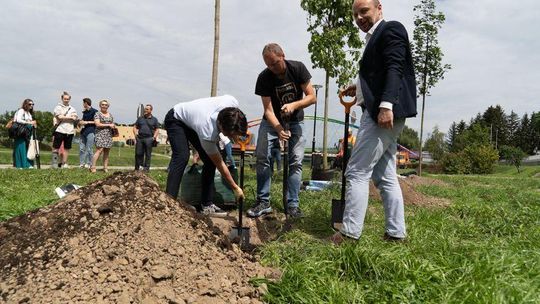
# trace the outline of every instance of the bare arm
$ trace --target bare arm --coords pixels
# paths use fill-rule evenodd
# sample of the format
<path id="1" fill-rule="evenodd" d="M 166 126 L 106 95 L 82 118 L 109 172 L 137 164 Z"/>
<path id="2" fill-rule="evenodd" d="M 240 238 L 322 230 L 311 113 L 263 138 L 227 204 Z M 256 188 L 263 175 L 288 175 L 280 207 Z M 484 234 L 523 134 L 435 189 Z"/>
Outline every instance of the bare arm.
<path id="1" fill-rule="evenodd" d="M 239 196 L 244 199 L 244 195 L 242 189 L 237 185 L 232 176 L 227 166 L 219 153 L 215 154 L 212 154 L 208 155 L 212 162 L 213 162 L 217 169 L 229 184 L 233 190 L 234 194 L 235 192 L 235 197 L 239 198 Z"/>

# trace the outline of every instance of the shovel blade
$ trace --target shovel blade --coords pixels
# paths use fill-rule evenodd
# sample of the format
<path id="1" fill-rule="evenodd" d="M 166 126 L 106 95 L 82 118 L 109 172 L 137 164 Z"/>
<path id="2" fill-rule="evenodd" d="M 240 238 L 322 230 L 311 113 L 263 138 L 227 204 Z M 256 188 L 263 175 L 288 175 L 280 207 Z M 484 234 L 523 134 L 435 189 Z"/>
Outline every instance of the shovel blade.
<path id="1" fill-rule="evenodd" d="M 250 243 L 250 228 L 248 227 L 233 227 L 230 233 L 229 238 L 234 242 L 238 242 L 240 245 L 240 247 L 248 246 Z"/>
<path id="2" fill-rule="evenodd" d="M 339 199 L 333 199 L 332 201 L 331 216 L 331 223 L 332 227 L 334 230 L 338 230 L 342 227 L 344 211 L 345 204 L 343 200 Z"/>

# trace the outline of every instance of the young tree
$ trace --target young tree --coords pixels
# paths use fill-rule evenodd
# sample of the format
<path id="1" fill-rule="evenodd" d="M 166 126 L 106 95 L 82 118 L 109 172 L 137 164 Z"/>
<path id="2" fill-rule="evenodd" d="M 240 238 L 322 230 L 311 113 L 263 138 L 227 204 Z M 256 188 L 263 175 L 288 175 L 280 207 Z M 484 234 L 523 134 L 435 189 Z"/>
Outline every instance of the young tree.
<path id="1" fill-rule="evenodd" d="M 444 73 L 452 68 L 449 64 L 442 64 L 443 53 L 441 48 L 438 45 L 438 32 L 445 20 L 445 15 L 441 12 L 436 12 L 434 0 L 421 0 L 420 4 L 416 5 L 413 10 L 418 13 L 415 17 L 415 28 L 413 34 L 412 55 L 416 70 L 416 79 L 419 89 L 419 93 L 422 97 L 421 123 L 420 138 L 420 155 L 422 152 L 423 126 L 424 121 L 425 101 L 426 95 L 429 95 L 430 89 L 434 87 L 438 81 L 444 78 Z M 421 176 L 421 170 L 422 160 L 420 156 L 419 174 Z"/>
<path id="2" fill-rule="evenodd" d="M 527 155 L 527 154 L 517 147 L 507 146 L 505 145 L 500 147 L 499 152 L 500 158 L 505 160 L 509 163 L 515 166 L 518 172 L 519 174 L 522 161 Z"/>
<path id="3" fill-rule="evenodd" d="M 327 156 L 327 133 L 329 86 L 329 82 L 330 78 L 335 78 L 337 83 L 340 87 L 349 83 L 358 74 L 358 63 L 361 54 L 359 50 L 362 46 L 358 30 L 354 25 L 351 12 L 352 0 L 301 0 L 301 6 L 308 14 L 307 22 L 308 24 L 308 31 L 311 35 L 311 39 L 308 45 L 308 49 L 311 54 L 311 60 L 314 64 L 313 68 L 321 68 L 325 70 L 325 92 L 324 115 L 323 144 L 323 168 L 328 169 Z"/>

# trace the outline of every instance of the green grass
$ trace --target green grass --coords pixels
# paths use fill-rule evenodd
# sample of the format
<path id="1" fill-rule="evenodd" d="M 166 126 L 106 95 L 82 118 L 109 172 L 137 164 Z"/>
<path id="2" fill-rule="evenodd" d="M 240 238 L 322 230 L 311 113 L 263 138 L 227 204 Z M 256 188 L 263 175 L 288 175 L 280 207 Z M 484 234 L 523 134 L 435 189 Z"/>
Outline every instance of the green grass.
<path id="1" fill-rule="evenodd" d="M 425 194 L 451 199 L 452 206 L 445 208 L 406 207 L 408 238 L 406 243 L 396 244 L 383 241 L 384 217 L 380 201 L 371 201 L 361 241 L 348 243 L 339 247 L 332 246 L 325 239 L 332 234 L 329 224 L 330 206 L 331 199 L 340 196 L 338 187 L 322 192 L 301 192 L 301 204 L 306 216 L 293 230 L 261 248 L 260 253 L 264 264 L 282 269 L 282 279 L 277 283 L 255 278 L 254 284 L 267 283 L 269 291 L 264 300 L 270 303 L 540 303 L 540 178 L 529 177 L 537 173 L 539 167 L 528 167 L 523 174 L 513 174 L 512 168 L 498 168 L 496 174 L 484 176 L 435 176 L 446 182 L 449 186 L 424 186 L 419 189 Z M 106 174 L 93 175 L 75 169 L 71 170 L 0 170 L 0 219 L 5 219 L 55 201 L 54 187 L 71 181 L 83 185 Z M 249 204 L 254 201 L 255 173 L 251 170 L 246 171 L 246 192 Z M 281 211 L 281 180 L 278 176 L 272 186 L 272 205 Z M 163 188 L 167 176 L 166 172 L 157 170 L 150 173 Z M 303 175 L 307 179 L 309 171 Z"/>
<path id="2" fill-rule="evenodd" d="M 135 151 L 133 146 L 125 146 L 123 147 L 111 147 L 110 154 L 109 166 L 134 166 L 135 158 Z M 165 147 L 158 147 L 153 150 L 151 163 L 154 167 L 166 167 L 170 161 L 170 157 L 164 154 L 165 150 Z M 74 166 L 78 166 L 79 162 L 79 146 L 74 143 L 68 157 L 68 164 Z M 12 149 L 0 148 L 0 164 L 12 164 Z M 51 159 L 51 151 L 41 151 L 40 156 L 42 166 L 49 166 Z M 98 166 L 101 165 L 102 157 L 98 161 Z"/>

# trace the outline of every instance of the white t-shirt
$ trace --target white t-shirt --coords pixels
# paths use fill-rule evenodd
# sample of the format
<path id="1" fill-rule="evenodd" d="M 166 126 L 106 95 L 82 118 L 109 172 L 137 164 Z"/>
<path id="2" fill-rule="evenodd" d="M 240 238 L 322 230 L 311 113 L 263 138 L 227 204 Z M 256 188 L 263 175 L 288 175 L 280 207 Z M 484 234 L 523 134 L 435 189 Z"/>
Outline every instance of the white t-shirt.
<path id="1" fill-rule="evenodd" d="M 14 122 L 20 123 L 24 124 L 29 123 L 33 120 L 32 117 L 32 115 L 28 112 L 21 108 L 15 113 L 14 118 Z"/>
<path id="2" fill-rule="evenodd" d="M 64 105 L 63 103 L 59 103 L 54 109 L 54 113 L 53 113 L 55 118 L 58 119 L 57 117 L 61 115 L 64 116 L 71 116 L 74 114 L 75 118 L 77 118 L 77 113 L 75 108 L 69 105 Z M 56 129 L 55 131 L 64 134 L 74 134 L 75 132 L 74 125 L 72 121 L 62 121 Z"/>
<path id="3" fill-rule="evenodd" d="M 222 95 L 224 96 L 210 97 L 198 99 L 192 101 L 179 103 L 173 107 L 175 119 L 180 120 L 197 133 L 203 148 L 208 155 L 219 154 L 217 147 L 217 144 L 219 140 L 219 131 L 217 125 L 217 117 L 220 111 L 227 107 L 239 107 L 239 102 L 233 96 L 229 95 Z"/>

